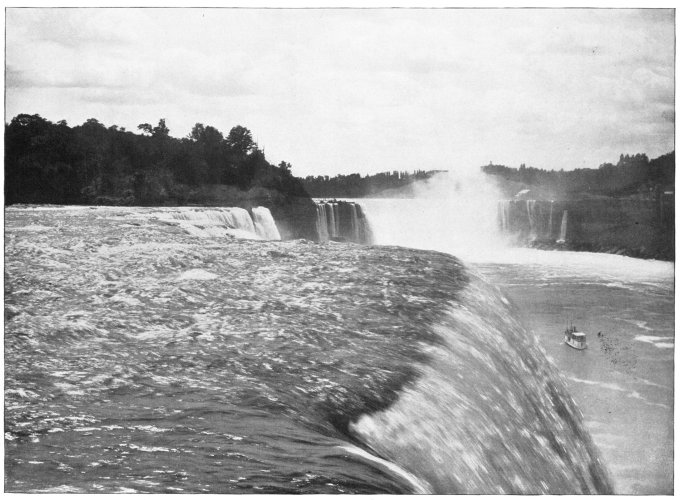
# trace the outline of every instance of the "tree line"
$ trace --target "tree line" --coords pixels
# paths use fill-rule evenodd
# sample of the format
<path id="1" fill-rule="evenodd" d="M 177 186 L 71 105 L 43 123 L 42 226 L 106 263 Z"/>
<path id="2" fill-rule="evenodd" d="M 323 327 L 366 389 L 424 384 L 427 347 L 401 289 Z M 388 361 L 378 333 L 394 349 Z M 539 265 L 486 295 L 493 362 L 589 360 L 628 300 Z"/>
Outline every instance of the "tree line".
<path id="1" fill-rule="evenodd" d="M 627 155 L 621 154 L 617 164 L 603 163 L 596 169 L 577 169 L 570 171 L 561 171 L 545 170 L 521 165 L 517 168 L 491 164 L 481 167 L 484 172 L 498 177 L 507 183 L 518 183 L 530 186 L 539 186 L 546 188 L 554 193 L 568 198 L 578 194 L 600 195 L 614 197 L 640 196 L 657 197 L 662 190 L 674 190 L 675 178 L 674 150 L 657 158 L 651 160 L 644 154 Z"/>
<path id="2" fill-rule="evenodd" d="M 424 180 L 441 171 L 434 170 L 430 171 L 416 170 L 411 173 L 404 171 L 394 171 L 362 176 L 357 173 L 346 175 L 337 175 L 333 177 L 325 176 L 308 176 L 303 179 L 303 185 L 310 196 L 317 198 L 356 198 L 369 196 L 388 189 L 397 189 L 402 188 L 418 180 Z"/>
<path id="3" fill-rule="evenodd" d="M 147 205 L 174 203 L 179 204 L 188 199 L 197 187 L 208 184 L 219 184 L 235 186 L 242 190 L 258 187 L 270 188 L 292 196 L 307 196 L 300 180 L 292 176 L 290 163 L 282 161 L 276 166 L 269 163 L 253 139 L 251 131 L 240 125 L 233 127 L 226 136 L 214 127 L 197 123 L 185 138 L 173 138 L 163 118 L 154 126 L 147 123 L 139 124 L 137 134 L 115 125 L 107 127 L 92 117 L 81 125 L 70 127 L 64 120 L 54 123 L 38 115 L 19 114 L 5 128 L 5 203 L 102 204 L 124 204 Z"/>

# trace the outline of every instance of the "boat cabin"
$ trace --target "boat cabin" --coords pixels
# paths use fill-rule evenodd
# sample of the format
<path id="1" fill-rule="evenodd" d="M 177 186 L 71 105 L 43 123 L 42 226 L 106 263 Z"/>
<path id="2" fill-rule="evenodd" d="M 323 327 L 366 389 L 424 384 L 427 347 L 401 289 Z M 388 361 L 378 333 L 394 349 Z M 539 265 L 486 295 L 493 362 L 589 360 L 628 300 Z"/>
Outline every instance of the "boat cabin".
<path id="1" fill-rule="evenodd" d="M 586 337 L 585 333 L 577 331 L 575 326 L 570 326 L 565 331 L 565 336 L 564 341 L 569 345 L 574 348 L 579 349 L 585 349 L 587 346 L 586 341 Z"/>

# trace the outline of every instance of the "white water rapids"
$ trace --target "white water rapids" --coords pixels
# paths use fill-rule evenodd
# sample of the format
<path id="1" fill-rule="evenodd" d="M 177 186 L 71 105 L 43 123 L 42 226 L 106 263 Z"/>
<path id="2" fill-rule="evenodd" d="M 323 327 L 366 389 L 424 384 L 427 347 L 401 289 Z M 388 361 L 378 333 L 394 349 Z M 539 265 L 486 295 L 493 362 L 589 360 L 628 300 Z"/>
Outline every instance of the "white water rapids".
<path id="1" fill-rule="evenodd" d="M 389 199 L 376 198 L 356 200 L 363 208 L 372 230 L 375 244 L 400 246 L 439 251 L 456 255 L 500 288 L 519 309 L 521 319 L 536 335 L 542 348 L 564 376 L 571 393 L 584 415 L 587 426 L 611 473 L 616 494 L 666 494 L 673 491 L 673 430 L 674 262 L 638 259 L 614 254 L 549 250 L 513 247 L 510 239 L 499 232 L 497 205 L 502 196 L 480 173 L 457 178 L 455 174 L 439 175 L 417 185 L 415 198 Z M 569 320 L 588 333 L 588 350 L 579 352 L 562 343 L 561 333 Z M 372 429 L 365 420 L 360 423 L 365 428 Z"/>

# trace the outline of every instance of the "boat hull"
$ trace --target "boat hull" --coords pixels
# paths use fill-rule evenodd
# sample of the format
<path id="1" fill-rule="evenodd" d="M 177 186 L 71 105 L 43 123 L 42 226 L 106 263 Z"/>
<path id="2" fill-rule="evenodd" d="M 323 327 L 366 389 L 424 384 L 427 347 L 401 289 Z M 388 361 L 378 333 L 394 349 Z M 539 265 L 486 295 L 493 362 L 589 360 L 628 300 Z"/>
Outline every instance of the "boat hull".
<path id="1" fill-rule="evenodd" d="M 577 342 L 572 339 L 566 338 L 566 336 L 564 342 L 571 347 L 578 350 L 583 350 L 587 348 L 587 344 L 584 342 Z"/>

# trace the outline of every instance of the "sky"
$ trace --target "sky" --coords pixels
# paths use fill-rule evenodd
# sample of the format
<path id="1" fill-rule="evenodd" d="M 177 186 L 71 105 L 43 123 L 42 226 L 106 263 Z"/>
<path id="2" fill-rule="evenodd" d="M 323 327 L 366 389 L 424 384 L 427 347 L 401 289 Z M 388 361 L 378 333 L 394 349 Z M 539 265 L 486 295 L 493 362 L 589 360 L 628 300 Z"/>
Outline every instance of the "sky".
<path id="1" fill-rule="evenodd" d="M 214 126 L 226 135 L 235 124 L 247 127 L 271 163 L 290 162 L 296 176 L 402 171 L 475 169 L 490 162 L 516 167 L 520 164 L 548 169 L 595 168 L 606 161 L 616 163 L 620 154 L 646 153 L 651 159 L 674 149 L 674 11 L 665 9 L 158 9 L 10 8 L 6 10 L 6 121 L 20 113 L 38 114 L 55 122 L 64 118 L 73 127 L 90 118 L 136 131 L 139 123 L 157 124 L 162 117 L 175 138 L 187 136 L 196 122 Z"/>

